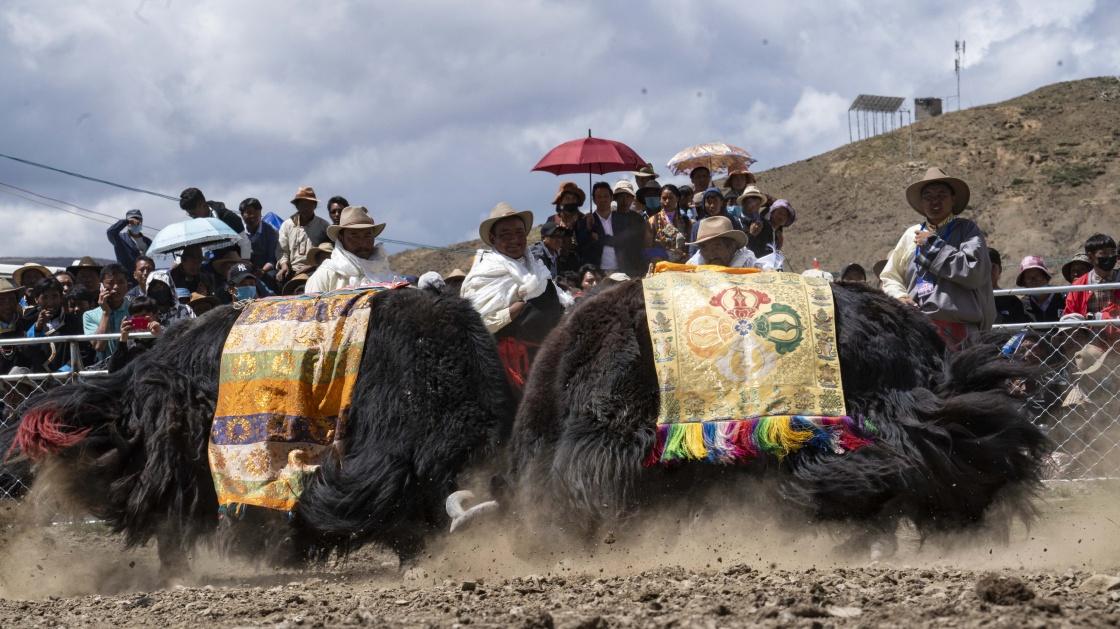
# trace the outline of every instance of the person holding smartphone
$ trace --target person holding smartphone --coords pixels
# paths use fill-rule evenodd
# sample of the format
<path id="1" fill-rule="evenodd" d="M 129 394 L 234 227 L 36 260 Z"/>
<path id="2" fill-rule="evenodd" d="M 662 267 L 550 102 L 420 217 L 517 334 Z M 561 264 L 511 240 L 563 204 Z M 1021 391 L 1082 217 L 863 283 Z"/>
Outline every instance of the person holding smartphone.
<path id="1" fill-rule="evenodd" d="M 128 315 L 122 321 L 120 327 L 120 337 L 113 354 L 110 356 L 107 369 L 111 372 L 119 370 L 149 348 L 155 342 L 155 338 L 149 339 L 136 339 L 130 338 L 130 334 L 136 332 L 150 332 L 155 337 L 159 337 L 164 329 L 159 320 L 159 306 L 151 297 L 141 296 L 133 300 L 128 306 Z"/>

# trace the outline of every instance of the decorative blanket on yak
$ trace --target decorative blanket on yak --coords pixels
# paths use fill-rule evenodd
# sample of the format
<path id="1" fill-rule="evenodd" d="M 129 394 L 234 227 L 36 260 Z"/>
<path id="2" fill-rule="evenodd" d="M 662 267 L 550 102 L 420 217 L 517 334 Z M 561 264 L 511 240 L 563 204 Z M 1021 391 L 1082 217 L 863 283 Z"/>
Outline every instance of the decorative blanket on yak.
<path id="1" fill-rule="evenodd" d="M 867 428 L 846 415 L 837 345 L 833 297 L 827 280 L 786 273 L 662 263 L 643 282 L 647 316 L 660 392 L 660 406 L 655 447 L 647 458 L 646 465 L 684 460 L 701 460 L 718 463 L 746 462 L 766 453 L 779 459 L 806 447 L 839 454 L 868 444 Z"/>
<path id="2" fill-rule="evenodd" d="M 301 296 L 258 299 L 246 304 L 225 342 L 222 354 L 218 398 L 209 444 L 209 463 L 221 508 L 249 505 L 291 511 L 299 500 L 305 475 L 314 471 L 342 433 L 357 378 L 370 317 L 370 299 L 390 285 Z"/>

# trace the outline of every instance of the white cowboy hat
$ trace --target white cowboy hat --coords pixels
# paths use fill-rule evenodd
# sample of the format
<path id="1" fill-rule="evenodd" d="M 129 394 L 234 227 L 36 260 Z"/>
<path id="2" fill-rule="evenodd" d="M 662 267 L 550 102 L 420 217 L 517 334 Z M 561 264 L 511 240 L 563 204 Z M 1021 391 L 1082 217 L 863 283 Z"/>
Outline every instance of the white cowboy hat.
<path id="1" fill-rule="evenodd" d="M 967 184 L 963 180 L 948 176 L 939 167 L 930 167 L 922 179 L 909 185 L 906 190 L 906 198 L 913 209 L 924 215 L 921 204 L 921 191 L 928 185 L 932 183 L 942 183 L 948 185 L 954 193 L 953 214 L 960 214 L 968 204 L 970 197 L 970 190 Z"/>

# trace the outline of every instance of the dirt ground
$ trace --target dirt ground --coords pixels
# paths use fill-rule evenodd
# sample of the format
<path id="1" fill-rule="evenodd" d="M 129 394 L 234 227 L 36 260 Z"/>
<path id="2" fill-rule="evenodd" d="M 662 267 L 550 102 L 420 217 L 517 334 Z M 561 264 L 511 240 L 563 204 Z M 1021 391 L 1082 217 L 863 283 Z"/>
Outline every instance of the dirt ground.
<path id="1" fill-rule="evenodd" d="M 532 560 L 514 557 L 502 532 L 483 525 L 433 544 L 419 564 L 402 573 L 391 554 L 367 549 L 341 563 L 305 571 L 281 571 L 218 557 L 203 549 L 194 559 L 194 574 L 180 583 L 159 590 L 154 549 L 123 551 L 102 525 L 78 520 L 69 524 L 28 525 L 25 508 L 0 502 L 0 626 L 328 626 L 351 625 L 391 626 L 648 627 L 786 626 L 793 627 L 862 626 L 1120 626 L 1120 485 L 1067 483 L 1049 486 L 1043 497 L 1041 518 L 1029 529 L 1016 525 L 1008 542 L 991 541 L 998 533 L 919 541 L 912 531 L 900 530 L 900 551 L 892 559 L 876 563 L 843 554 L 845 534 L 742 513 L 716 512 L 650 523 L 581 553 L 558 548 Z"/>

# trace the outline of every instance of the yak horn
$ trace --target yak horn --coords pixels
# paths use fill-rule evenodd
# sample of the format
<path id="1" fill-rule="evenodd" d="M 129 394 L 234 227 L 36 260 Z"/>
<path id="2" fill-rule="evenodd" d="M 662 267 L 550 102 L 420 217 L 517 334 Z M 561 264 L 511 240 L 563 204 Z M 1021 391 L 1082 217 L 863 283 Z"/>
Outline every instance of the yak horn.
<path id="1" fill-rule="evenodd" d="M 460 490 L 449 495 L 445 502 L 446 511 L 451 520 L 450 532 L 454 533 L 457 529 L 462 527 L 481 514 L 494 510 L 498 507 L 498 503 L 492 500 L 464 509 L 463 501 L 473 500 L 476 496 L 469 490 Z"/>

